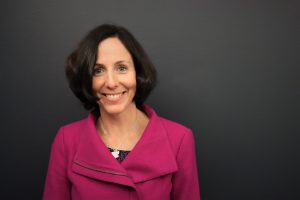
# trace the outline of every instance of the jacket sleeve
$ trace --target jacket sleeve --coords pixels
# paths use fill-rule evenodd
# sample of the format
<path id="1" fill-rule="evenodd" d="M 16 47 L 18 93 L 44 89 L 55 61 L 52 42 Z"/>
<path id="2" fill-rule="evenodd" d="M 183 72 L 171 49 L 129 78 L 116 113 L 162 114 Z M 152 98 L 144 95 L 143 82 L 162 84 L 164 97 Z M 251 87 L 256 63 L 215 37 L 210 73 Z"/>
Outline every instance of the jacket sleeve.
<path id="1" fill-rule="evenodd" d="M 171 195 L 171 200 L 200 200 L 200 195 L 198 179 L 197 165 L 196 158 L 194 141 L 192 131 L 189 130 L 184 136 L 181 142 L 177 155 L 177 160 L 178 170 L 173 176 L 172 181 L 173 185 Z"/>
<path id="2" fill-rule="evenodd" d="M 61 128 L 58 132 L 56 136 L 52 145 L 50 157 L 46 179 L 43 197 L 43 200 L 70 200 L 70 184 L 67 177 L 67 164 L 64 142 L 63 128 Z"/>

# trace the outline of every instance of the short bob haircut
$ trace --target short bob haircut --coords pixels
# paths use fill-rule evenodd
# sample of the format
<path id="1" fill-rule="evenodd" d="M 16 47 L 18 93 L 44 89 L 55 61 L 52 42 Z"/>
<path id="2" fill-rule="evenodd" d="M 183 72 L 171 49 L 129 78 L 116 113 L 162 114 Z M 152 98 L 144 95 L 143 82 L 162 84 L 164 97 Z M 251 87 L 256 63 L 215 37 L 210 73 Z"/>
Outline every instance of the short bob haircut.
<path id="1" fill-rule="evenodd" d="M 100 107 L 97 103 L 98 99 L 92 91 L 92 80 L 95 63 L 97 59 L 98 45 L 99 47 L 100 42 L 108 38 L 114 37 L 118 38 L 129 52 L 133 60 L 136 73 L 136 78 L 137 84 L 136 93 L 134 99 L 136 106 L 143 111 L 143 106 L 144 102 L 156 85 L 156 70 L 143 48 L 130 32 L 123 27 L 110 24 L 104 24 L 95 28 L 88 33 L 79 44 L 77 48 L 69 55 L 66 61 L 66 66 L 65 70 L 70 89 L 81 102 L 87 110 L 94 110 Z"/>

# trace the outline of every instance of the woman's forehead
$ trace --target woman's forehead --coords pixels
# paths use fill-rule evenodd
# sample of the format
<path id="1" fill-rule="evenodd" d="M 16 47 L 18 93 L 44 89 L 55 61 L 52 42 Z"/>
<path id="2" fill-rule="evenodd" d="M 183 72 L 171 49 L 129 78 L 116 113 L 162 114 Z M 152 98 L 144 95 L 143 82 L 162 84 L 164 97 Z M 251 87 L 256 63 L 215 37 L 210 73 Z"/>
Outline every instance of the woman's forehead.
<path id="1" fill-rule="evenodd" d="M 123 44 L 118 38 L 114 37 L 115 38 L 108 38 L 100 42 L 98 47 L 97 58 L 97 63 L 116 62 L 132 62 L 131 54 L 130 53 Z"/>

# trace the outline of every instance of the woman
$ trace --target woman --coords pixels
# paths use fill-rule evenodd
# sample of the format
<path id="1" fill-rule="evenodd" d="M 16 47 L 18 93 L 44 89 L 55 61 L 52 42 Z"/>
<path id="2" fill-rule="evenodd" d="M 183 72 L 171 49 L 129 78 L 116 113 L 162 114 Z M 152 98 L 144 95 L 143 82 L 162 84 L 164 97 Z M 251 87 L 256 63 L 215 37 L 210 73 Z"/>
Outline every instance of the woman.
<path id="1" fill-rule="evenodd" d="M 156 71 L 140 44 L 125 28 L 119 26 L 104 24 L 91 31 L 82 41 L 79 46 L 67 59 L 66 72 L 71 90 L 83 104 L 85 108 L 91 111 L 87 118 L 67 125 L 60 128 L 53 143 L 50 158 L 43 199 L 48 200 L 91 200 L 108 199 L 115 200 L 119 199 L 126 200 L 179 200 L 183 199 L 200 200 L 193 136 L 191 130 L 181 125 L 158 116 L 153 109 L 143 103 L 154 87 L 156 82 Z"/>

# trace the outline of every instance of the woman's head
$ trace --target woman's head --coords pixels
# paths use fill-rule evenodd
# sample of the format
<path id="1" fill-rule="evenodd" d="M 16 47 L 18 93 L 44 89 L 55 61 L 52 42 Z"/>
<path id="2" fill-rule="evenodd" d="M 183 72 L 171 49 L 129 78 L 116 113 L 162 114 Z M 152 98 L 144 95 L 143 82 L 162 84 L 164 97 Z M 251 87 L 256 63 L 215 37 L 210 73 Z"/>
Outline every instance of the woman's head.
<path id="1" fill-rule="evenodd" d="M 77 49 L 74 50 L 67 59 L 66 66 L 66 75 L 71 89 L 76 96 L 81 101 L 85 108 L 89 110 L 91 109 L 98 108 L 99 95 L 97 95 L 93 89 L 93 79 L 95 71 L 96 62 L 100 59 L 101 53 L 98 52 L 101 43 L 107 39 L 112 38 L 117 38 L 124 46 L 129 53 L 132 59 L 135 72 L 136 82 L 136 88 L 133 100 L 138 108 L 141 108 L 145 100 L 156 84 L 156 72 L 154 67 L 141 45 L 138 42 L 128 30 L 119 26 L 109 24 L 105 24 L 97 27 L 89 32 L 80 43 Z"/>

